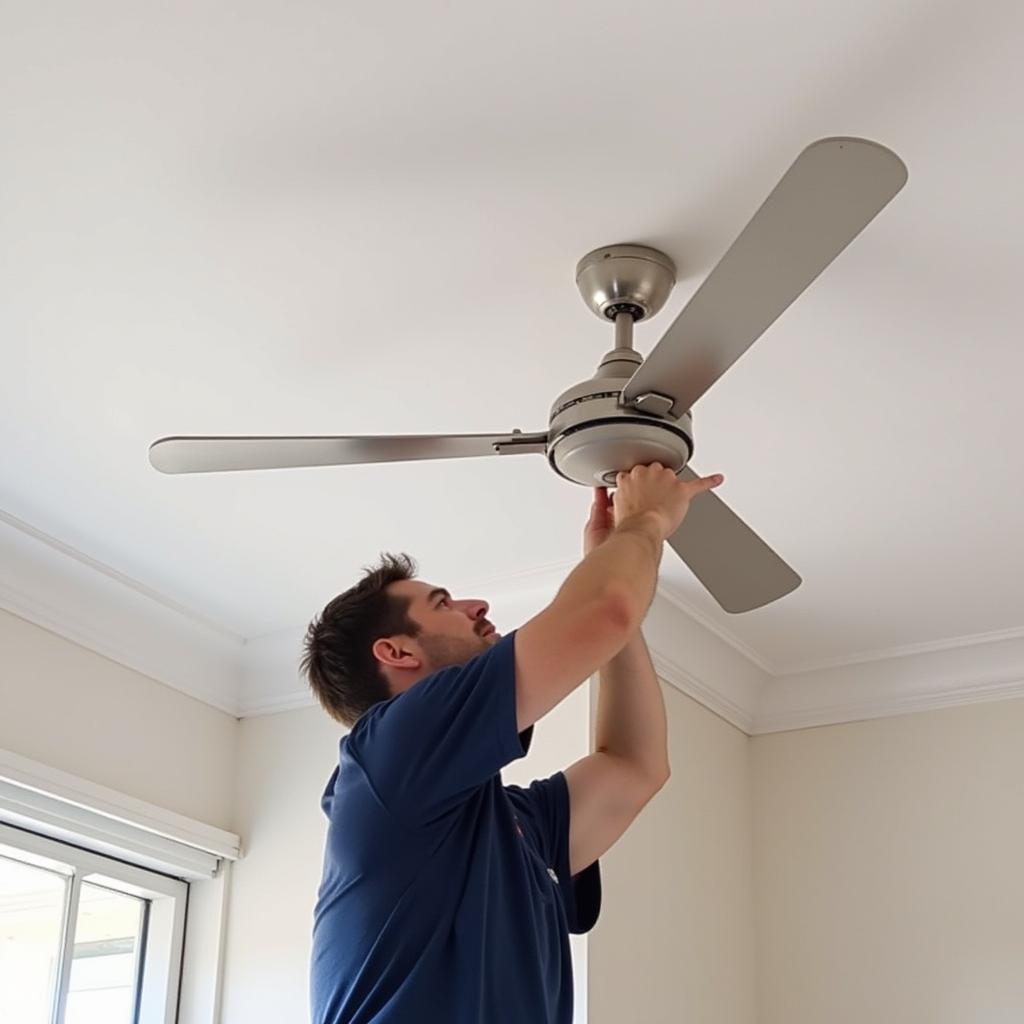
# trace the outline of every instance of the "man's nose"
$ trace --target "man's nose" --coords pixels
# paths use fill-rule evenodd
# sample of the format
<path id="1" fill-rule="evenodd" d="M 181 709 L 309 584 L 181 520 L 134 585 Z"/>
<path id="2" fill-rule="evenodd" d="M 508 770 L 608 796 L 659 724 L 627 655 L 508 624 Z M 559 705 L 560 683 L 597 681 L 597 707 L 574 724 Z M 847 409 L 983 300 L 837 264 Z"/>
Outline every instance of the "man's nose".
<path id="1" fill-rule="evenodd" d="M 488 602 L 481 600 L 467 600 L 465 603 L 466 614 L 474 621 L 479 619 L 485 616 L 489 609 Z"/>

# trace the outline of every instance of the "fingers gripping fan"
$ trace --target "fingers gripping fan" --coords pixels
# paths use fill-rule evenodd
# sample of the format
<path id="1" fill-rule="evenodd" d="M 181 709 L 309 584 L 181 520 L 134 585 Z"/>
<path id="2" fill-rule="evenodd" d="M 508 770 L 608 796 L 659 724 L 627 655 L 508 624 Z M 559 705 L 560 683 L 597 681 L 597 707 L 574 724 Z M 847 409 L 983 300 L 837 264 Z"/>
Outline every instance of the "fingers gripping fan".
<path id="1" fill-rule="evenodd" d="M 593 313 L 614 326 L 615 346 L 602 358 L 594 376 L 565 390 L 553 403 L 547 431 L 529 433 L 372 436 L 226 437 L 162 437 L 149 448 L 151 465 L 164 473 L 194 473 L 529 454 L 544 455 L 553 470 L 566 479 L 586 486 L 613 485 L 617 472 L 656 461 L 673 469 L 683 480 L 697 477 L 689 465 L 694 450 L 691 408 L 904 186 L 908 172 L 899 157 L 878 143 L 856 138 L 826 138 L 810 144 L 797 158 L 645 360 L 632 346 L 633 323 L 654 316 L 663 306 L 675 282 L 675 266 L 665 253 L 639 245 L 614 245 L 589 252 L 577 266 L 576 283 Z M 761 607 L 788 594 L 800 584 L 800 577 L 713 492 L 696 495 L 684 522 L 668 543 L 726 611 L 737 613 Z"/>

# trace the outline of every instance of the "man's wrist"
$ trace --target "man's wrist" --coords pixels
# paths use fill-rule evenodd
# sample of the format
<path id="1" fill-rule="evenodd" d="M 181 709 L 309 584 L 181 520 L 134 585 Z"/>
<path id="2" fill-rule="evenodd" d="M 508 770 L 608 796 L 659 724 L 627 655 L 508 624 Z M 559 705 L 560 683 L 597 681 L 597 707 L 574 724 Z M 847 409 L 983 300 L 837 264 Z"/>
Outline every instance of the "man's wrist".
<path id="1" fill-rule="evenodd" d="M 647 535 L 660 544 L 664 542 L 667 538 L 669 526 L 668 521 L 661 514 L 654 510 L 645 510 L 628 516 L 616 526 L 615 531 L 635 532 Z"/>

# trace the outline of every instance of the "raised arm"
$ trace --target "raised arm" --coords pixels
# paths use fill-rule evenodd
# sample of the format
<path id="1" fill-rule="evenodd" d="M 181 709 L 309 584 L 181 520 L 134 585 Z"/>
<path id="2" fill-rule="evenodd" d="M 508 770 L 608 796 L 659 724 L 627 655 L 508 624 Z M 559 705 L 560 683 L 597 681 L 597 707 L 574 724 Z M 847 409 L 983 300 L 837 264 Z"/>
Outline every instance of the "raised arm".
<path id="1" fill-rule="evenodd" d="M 624 833 L 642 809 L 670 777 L 667 743 L 667 726 L 663 695 L 638 623 L 625 645 L 600 670 L 596 750 L 565 770 L 570 802 L 569 859 L 571 874 L 577 874 L 604 854 Z M 614 515 L 606 491 L 598 488 L 584 536 L 584 550 L 588 554 L 608 542 L 614 528 Z M 638 495 L 629 486 L 616 497 L 620 512 L 628 514 L 636 508 Z M 718 485 L 721 479 L 719 475 L 700 482 L 704 488 Z"/>
<path id="2" fill-rule="evenodd" d="M 721 477 L 707 477 L 689 482 L 679 480 L 671 470 L 656 463 L 619 475 L 615 529 L 607 539 L 588 554 L 569 575 L 550 605 L 516 632 L 516 687 L 517 719 L 520 730 L 532 725 L 611 659 L 624 647 L 641 623 L 653 599 L 663 543 L 682 522 L 693 496 L 720 483 Z"/>

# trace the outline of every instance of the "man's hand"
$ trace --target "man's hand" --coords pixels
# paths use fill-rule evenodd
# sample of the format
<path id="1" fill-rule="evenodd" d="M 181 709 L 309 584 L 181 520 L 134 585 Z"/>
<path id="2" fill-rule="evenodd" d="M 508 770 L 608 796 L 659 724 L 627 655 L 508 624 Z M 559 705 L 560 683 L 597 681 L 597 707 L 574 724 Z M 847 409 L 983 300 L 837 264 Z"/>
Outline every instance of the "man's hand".
<path id="1" fill-rule="evenodd" d="M 605 541 L 614 529 L 615 523 L 613 502 L 609 495 L 606 487 L 596 487 L 594 491 L 594 498 L 589 519 L 584 529 L 584 556 L 588 555 Z"/>
<path id="2" fill-rule="evenodd" d="M 692 499 L 701 493 L 719 486 L 724 480 L 723 474 L 715 474 L 690 481 L 680 480 L 675 471 L 656 462 L 645 465 L 636 465 L 628 472 L 618 472 L 616 479 L 618 489 L 615 495 L 616 524 L 624 524 L 635 515 L 653 516 L 662 526 L 662 537 L 665 541 L 679 528 L 688 511 Z"/>
<path id="3" fill-rule="evenodd" d="M 614 503 L 606 487 L 594 487 L 594 498 L 589 519 L 584 530 L 584 556 L 588 555 L 605 541 L 618 524 L 638 512 L 653 512 L 665 523 L 664 538 L 668 538 L 680 525 L 688 510 L 691 499 L 698 494 L 719 486 L 724 480 L 723 474 L 715 474 L 690 481 L 681 481 L 673 471 L 656 462 L 649 465 L 638 465 L 628 472 L 618 473 L 617 478 L 619 488 Z"/>

